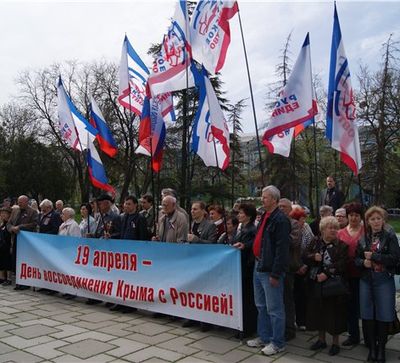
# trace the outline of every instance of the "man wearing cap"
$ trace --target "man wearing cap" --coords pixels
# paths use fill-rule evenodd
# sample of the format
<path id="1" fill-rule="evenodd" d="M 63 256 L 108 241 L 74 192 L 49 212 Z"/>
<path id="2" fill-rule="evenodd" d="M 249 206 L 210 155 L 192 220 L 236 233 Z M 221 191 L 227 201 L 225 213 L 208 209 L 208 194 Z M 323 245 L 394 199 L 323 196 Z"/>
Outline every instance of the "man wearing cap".
<path id="1" fill-rule="evenodd" d="M 7 230 L 11 233 L 12 237 L 11 243 L 12 247 L 12 252 L 14 264 L 13 269 L 15 270 L 16 263 L 17 247 L 17 240 L 16 235 L 21 231 L 36 231 L 37 226 L 38 222 L 38 212 L 29 206 L 29 199 L 26 195 L 22 195 L 17 199 L 18 208 L 13 209 L 9 220 L 7 224 Z M 22 290 L 29 289 L 29 286 L 21 285 L 16 285 L 15 290 Z"/>
<path id="2" fill-rule="evenodd" d="M 107 194 L 101 194 L 96 200 L 98 207 L 100 215 L 97 224 L 96 229 L 92 237 L 96 238 L 115 239 L 119 239 L 120 235 L 120 216 L 112 211 L 111 208 L 113 201 L 112 197 Z"/>

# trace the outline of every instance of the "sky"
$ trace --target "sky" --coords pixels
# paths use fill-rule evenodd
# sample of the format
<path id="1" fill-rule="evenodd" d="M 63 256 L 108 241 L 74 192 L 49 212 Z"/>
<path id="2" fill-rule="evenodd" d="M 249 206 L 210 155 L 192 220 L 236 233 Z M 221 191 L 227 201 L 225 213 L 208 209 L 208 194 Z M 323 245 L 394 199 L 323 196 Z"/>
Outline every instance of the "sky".
<path id="1" fill-rule="evenodd" d="M 54 63 L 75 60 L 86 62 L 104 59 L 119 63 L 123 38 L 126 33 L 135 49 L 147 65 L 151 66 L 151 58 L 146 54 L 150 44 L 160 42 L 174 11 L 174 0 L 144 1 L 135 0 L 113 1 L 76 1 L 38 1 L 0 0 L 0 106 L 18 97 L 18 90 L 14 82 L 19 72 L 44 68 Z M 257 117 L 259 127 L 267 122 L 269 115 L 265 108 L 268 84 L 277 80 L 274 67 L 280 62 L 281 50 L 289 33 L 292 32 L 291 45 L 291 58 L 294 63 L 307 32 L 310 32 L 311 53 L 313 72 L 319 74 L 326 89 L 333 21 L 333 1 L 239 1 L 240 14 L 249 63 Z M 357 84 L 356 77 L 360 64 L 366 64 L 373 70 L 377 70 L 382 60 L 382 45 L 392 32 L 394 39 L 400 40 L 400 1 L 355 1 L 337 0 L 337 6 L 345 49 L 353 78 L 353 85 Z M 226 96 L 232 104 L 244 98 L 249 98 L 250 94 L 238 16 L 231 20 L 231 43 L 221 75 Z M 243 128 L 246 133 L 253 133 L 255 129 L 250 100 L 243 116 Z"/>

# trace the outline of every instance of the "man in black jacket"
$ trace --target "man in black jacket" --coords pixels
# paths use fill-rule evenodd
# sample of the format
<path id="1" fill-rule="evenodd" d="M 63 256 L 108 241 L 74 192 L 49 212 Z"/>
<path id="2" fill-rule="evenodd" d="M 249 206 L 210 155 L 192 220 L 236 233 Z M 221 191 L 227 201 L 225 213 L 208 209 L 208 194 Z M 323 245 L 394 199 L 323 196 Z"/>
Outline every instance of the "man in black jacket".
<path id="1" fill-rule="evenodd" d="M 135 196 L 131 195 L 126 198 L 124 204 L 124 209 L 125 213 L 121 217 L 121 228 L 120 239 L 133 240 L 148 240 L 149 238 L 146 219 L 143 215 L 138 212 L 138 201 Z"/>
<path id="2" fill-rule="evenodd" d="M 333 213 L 344 204 L 344 194 L 337 188 L 336 183 L 333 177 L 329 175 L 326 179 L 326 182 L 327 188 L 323 190 L 321 198 L 321 205 L 328 205 L 332 207 L 333 209 Z"/>
<path id="3" fill-rule="evenodd" d="M 280 192 L 275 186 L 269 185 L 262 190 L 262 202 L 266 212 L 263 214 L 253 245 L 253 251 L 256 261 L 254 273 L 254 294 L 255 302 L 258 312 L 257 328 L 258 338 L 246 342 L 249 347 L 260 347 L 264 346 L 262 353 L 269 356 L 276 354 L 285 350 L 285 309 L 283 297 L 284 289 L 284 280 L 285 274 L 288 270 L 289 260 L 289 252 L 291 225 L 289 220 L 285 214 L 277 207 L 280 199 Z"/>

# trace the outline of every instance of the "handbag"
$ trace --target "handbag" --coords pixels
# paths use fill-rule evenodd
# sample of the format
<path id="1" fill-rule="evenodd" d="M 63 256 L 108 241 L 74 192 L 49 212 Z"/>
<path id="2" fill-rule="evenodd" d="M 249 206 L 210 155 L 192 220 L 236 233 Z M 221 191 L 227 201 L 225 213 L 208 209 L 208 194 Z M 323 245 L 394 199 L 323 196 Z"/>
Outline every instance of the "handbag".
<path id="1" fill-rule="evenodd" d="M 341 296 L 349 294 L 349 291 L 341 276 L 334 275 L 330 277 L 322 283 L 316 283 L 314 291 L 314 296 L 317 298 L 333 297 L 337 296 Z"/>
<path id="2" fill-rule="evenodd" d="M 389 323 L 388 324 L 388 335 L 394 335 L 400 333 L 400 322 L 396 312 L 395 313 L 395 319 L 393 322 Z"/>

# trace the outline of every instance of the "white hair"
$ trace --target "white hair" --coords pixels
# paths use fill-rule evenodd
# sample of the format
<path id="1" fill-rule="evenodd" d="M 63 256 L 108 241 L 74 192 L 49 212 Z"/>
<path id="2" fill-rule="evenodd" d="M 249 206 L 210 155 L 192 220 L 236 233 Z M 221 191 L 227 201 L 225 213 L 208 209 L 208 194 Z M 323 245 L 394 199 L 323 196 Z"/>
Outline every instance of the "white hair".
<path id="1" fill-rule="evenodd" d="M 52 210 L 53 206 L 52 200 L 51 202 L 49 199 L 45 199 L 40 203 L 39 207 L 42 208 L 43 206 L 47 206 L 51 208 Z"/>
<path id="2" fill-rule="evenodd" d="M 70 207 L 67 207 L 62 210 L 63 215 L 64 214 L 66 214 L 70 217 L 68 218 L 73 218 L 75 215 L 75 211 L 74 209 Z"/>
<path id="3" fill-rule="evenodd" d="M 272 185 L 268 185 L 262 189 L 262 193 L 266 192 L 267 193 L 271 195 L 275 201 L 279 202 L 280 198 L 280 192 L 278 188 L 276 186 Z"/>

